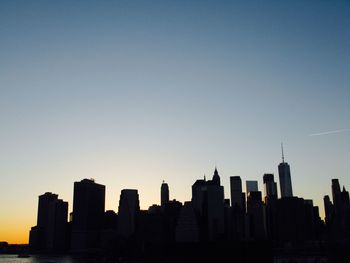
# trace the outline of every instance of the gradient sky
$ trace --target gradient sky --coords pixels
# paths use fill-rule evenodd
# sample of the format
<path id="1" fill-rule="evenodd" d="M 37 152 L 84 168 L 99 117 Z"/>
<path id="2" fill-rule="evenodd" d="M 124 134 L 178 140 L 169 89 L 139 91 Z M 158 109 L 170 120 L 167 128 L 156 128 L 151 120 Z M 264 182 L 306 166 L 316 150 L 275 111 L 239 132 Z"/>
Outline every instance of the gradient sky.
<path id="1" fill-rule="evenodd" d="M 2 0 L 0 6 L 0 240 L 24 243 L 28 242 L 28 231 L 36 222 L 38 195 L 50 190 L 69 202 L 69 210 L 72 210 L 73 182 L 86 178 L 94 178 L 99 183 L 106 185 L 106 209 L 117 210 L 120 192 L 124 188 L 135 188 L 139 190 L 142 209 L 159 202 L 160 186 L 163 179 L 170 185 L 170 197 L 183 201 L 191 199 L 191 185 L 205 174 L 211 178 L 216 163 L 225 189 L 225 196 L 229 198 L 229 176 L 238 175 L 244 180 L 257 180 L 262 191 L 262 173 L 273 172 L 278 182 L 277 164 L 281 161 L 280 142 L 284 141 L 286 158 L 291 168 L 294 195 L 314 200 L 323 214 L 323 195 L 331 193 L 331 178 L 339 178 L 341 184 L 350 187 L 349 165 L 350 153 L 350 1 L 97 1 L 28 1 Z"/>

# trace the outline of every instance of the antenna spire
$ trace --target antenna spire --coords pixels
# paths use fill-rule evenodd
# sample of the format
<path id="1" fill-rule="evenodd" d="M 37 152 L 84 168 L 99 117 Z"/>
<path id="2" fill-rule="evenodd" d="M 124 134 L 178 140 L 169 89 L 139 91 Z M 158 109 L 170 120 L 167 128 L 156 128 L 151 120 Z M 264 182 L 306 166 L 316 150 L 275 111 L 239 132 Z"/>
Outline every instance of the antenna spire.
<path id="1" fill-rule="evenodd" d="M 284 156 L 283 143 L 281 143 L 282 159 L 283 164 L 284 162 Z"/>

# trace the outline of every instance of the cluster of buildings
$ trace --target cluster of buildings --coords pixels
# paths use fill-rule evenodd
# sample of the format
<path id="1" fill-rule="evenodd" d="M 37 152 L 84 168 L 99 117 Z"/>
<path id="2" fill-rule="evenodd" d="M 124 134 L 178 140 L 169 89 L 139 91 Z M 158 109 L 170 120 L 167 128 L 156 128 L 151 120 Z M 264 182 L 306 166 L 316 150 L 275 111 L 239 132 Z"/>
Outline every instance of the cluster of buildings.
<path id="1" fill-rule="evenodd" d="M 230 176 L 230 199 L 225 199 L 222 183 L 216 167 L 211 181 L 205 178 L 197 180 L 192 186 L 192 199 L 183 203 L 175 200 L 170 200 L 168 184 L 163 181 L 160 192 L 161 200 L 160 205 L 153 205 L 147 210 L 140 210 L 138 190 L 132 189 L 121 190 L 118 213 L 111 210 L 105 211 L 105 186 L 97 183 L 91 179 L 85 179 L 74 183 L 73 210 L 68 219 L 68 203 L 58 198 L 58 194 L 48 193 L 39 196 L 37 223 L 30 231 L 30 247 L 36 251 L 64 251 L 81 252 L 93 249 L 105 249 L 135 241 L 145 244 L 169 243 L 226 242 L 270 240 L 275 246 L 292 245 L 299 245 L 304 242 L 324 240 L 328 238 L 334 238 L 338 239 L 350 237 L 350 210 L 349 193 L 343 188 L 342 192 L 337 178 L 332 180 L 332 202 L 327 195 L 324 199 L 326 217 L 324 222 L 320 219 L 318 207 L 313 205 L 313 201 L 293 196 L 290 168 L 282 153 L 282 161 L 278 166 L 280 190 L 281 196 L 277 195 L 277 185 L 272 174 L 263 174 L 264 194 L 258 190 L 258 181 L 246 181 L 246 193 L 242 189 L 242 179 L 238 176 Z"/>

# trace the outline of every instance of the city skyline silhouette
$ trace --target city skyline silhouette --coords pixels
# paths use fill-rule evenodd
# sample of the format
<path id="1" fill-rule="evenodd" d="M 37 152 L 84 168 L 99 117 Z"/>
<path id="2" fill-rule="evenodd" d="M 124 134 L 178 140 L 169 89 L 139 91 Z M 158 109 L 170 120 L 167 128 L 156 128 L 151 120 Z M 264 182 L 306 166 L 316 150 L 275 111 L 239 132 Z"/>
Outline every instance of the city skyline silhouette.
<path id="1" fill-rule="evenodd" d="M 238 176 L 230 176 L 230 199 L 224 199 L 224 189 L 216 166 L 212 178 L 197 179 L 192 185 L 192 198 L 184 203 L 169 198 L 170 192 L 168 184 L 163 180 L 159 188 L 159 202 L 144 210 L 140 209 L 140 197 L 137 189 L 122 189 L 120 196 L 118 211 L 105 210 L 105 198 L 106 186 L 96 183 L 94 179 L 85 179 L 74 183 L 73 210 L 68 216 L 68 203 L 59 198 L 57 194 L 47 192 L 39 196 L 37 219 L 37 225 L 30 229 L 29 248 L 31 253 L 71 253 L 83 255 L 91 254 L 97 261 L 114 262 L 120 258 L 124 258 L 129 261 L 175 261 L 193 262 L 195 256 L 198 259 L 197 249 L 201 248 L 202 262 L 209 262 L 211 257 L 223 259 L 229 257 L 239 262 L 252 262 L 257 259 L 271 262 L 275 257 L 296 258 L 299 252 L 321 263 L 326 259 L 330 262 L 337 262 L 346 258 L 346 248 L 350 234 L 350 198 L 345 186 L 341 187 L 338 179 L 333 178 L 331 184 L 331 194 L 324 196 L 324 205 L 326 213 L 325 222 L 319 217 L 319 207 L 313 205 L 313 201 L 293 195 L 290 165 L 285 161 L 282 147 L 282 161 L 279 165 L 279 172 L 281 196 L 278 196 L 276 183 L 273 174 L 263 174 L 264 194 L 258 187 L 257 181 L 246 181 L 246 193 L 242 189 L 242 179 Z M 232 249 L 240 252 L 230 256 Z M 209 251 L 202 251 L 206 246 Z M 295 255 L 290 255 L 293 250 Z M 247 249 L 254 253 L 248 253 Z"/>
<path id="2" fill-rule="evenodd" d="M 138 189 L 140 210 L 145 210 L 160 202 L 159 185 L 164 181 L 169 187 L 169 200 L 175 199 L 183 204 L 192 198 L 192 184 L 205 176 L 210 181 L 215 165 L 219 173 L 225 199 L 230 199 L 231 176 L 240 176 L 243 190 L 258 187 L 264 199 L 263 182 L 268 182 L 270 192 L 281 195 L 278 163 L 282 162 L 280 145 L 283 141 L 285 159 L 290 167 L 282 165 L 285 195 L 302 197 L 319 207 L 320 217 L 325 220 L 324 196 L 330 193 L 330 183 L 335 177 L 348 190 L 350 179 L 348 165 L 350 158 L 350 91 L 349 86 L 350 48 L 350 3 L 346 1 L 308 1 L 304 3 L 292 1 L 221 1 L 116 1 L 36 1 L 4 0 L 0 3 L 0 205 L 0 240 L 15 244 L 27 244 L 29 239 L 29 229 L 37 223 L 37 197 L 47 192 L 59 194 L 58 198 L 68 202 L 68 214 L 73 210 L 74 183 L 90 177 L 105 186 L 105 210 L 118 211 L 120 194 L 123 189 Z M 252 195 L 251 200 L 258 200 L 260 195 Z M 65 211 L 65 204 L 58 204 Z M 168 197 L 164 189 L 164 201 Z"/>

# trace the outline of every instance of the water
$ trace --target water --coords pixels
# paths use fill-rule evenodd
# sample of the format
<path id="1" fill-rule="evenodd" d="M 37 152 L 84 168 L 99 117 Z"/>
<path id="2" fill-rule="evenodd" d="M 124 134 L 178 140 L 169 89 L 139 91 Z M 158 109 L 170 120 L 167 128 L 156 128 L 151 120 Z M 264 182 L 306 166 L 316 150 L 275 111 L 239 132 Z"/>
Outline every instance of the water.
<path id="1" fill-rule="evenodd" d="M 72 256 L 66 255 L 55 256 L 51 255 L 35 255 L 31 256 L 28 258 L 20 258 L 19 259 L 17 255 L 0 255 L 0 263 L 50 263 L 81 263 L 85 262 L 80 259 L 74 258 Z"/>

